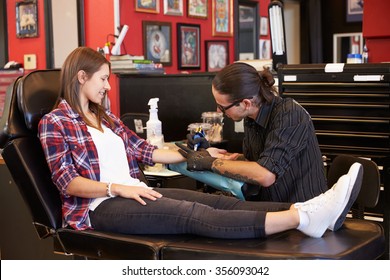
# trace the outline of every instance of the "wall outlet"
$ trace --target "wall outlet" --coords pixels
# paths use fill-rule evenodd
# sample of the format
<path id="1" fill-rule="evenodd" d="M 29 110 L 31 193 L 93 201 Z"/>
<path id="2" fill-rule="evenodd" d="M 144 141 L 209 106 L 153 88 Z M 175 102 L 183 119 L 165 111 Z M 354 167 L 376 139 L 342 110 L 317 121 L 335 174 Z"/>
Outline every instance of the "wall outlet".
<path id="1" fill-rule="evenodd" d="M 37 68 L 36 55 L 34 54 L 25 54 L 24 57 L 24 69 L 27 70 L 32 70 Z"/>

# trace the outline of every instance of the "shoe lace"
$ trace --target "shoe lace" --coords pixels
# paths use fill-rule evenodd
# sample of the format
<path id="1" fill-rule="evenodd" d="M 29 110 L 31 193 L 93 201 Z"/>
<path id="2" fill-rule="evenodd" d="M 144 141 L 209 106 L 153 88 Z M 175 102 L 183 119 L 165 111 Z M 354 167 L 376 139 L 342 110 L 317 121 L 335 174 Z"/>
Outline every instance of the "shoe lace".
<path id="1" fill-rule="evenodd" d="M 334 191 L 332 190 L 328 190 L 327 194 L 324 194 L 324 193 L 314 198 L 303 203 L 302 203 L 300 208 L 304 211 L 311 213 L 317 212 L 318 210 L 319 209 L 331 199 L 334 197 Z"/>

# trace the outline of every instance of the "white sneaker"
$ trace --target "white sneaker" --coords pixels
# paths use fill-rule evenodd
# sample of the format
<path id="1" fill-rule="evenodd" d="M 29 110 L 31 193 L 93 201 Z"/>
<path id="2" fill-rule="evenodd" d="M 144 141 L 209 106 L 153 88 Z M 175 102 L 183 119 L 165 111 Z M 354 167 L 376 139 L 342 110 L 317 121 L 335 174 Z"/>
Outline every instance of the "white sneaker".
<path id="1" fill-rule="evenodd" d="M 316 238 L 322 237 L 322 236 L 328 227 L 342 212 L 344 208 L 343 205 L 348 191 L 350 180 L 349 175 L 343 175 L 333 187 L 324 193 L 312 199 L 302 203 L 295 203 L 294 206 L 300 211 L 300 215 L 306 214 L 308 218 L 308 224 L 297 228 L 299 230 L 309 236 Z"/>
<path id="2" fill-rule="evenodd" d="M 349 211 L 353 204 L 357 198 L 360 191 L 362 182 L 363 174 L 363 168 L 360 163 L 356 162 L 351 166 L 347 175 L 350 177 L 350 181 L 348 190 L 346 198 L 343 204 L 343 210 L 340 216 L 339 216 L 332 222 L 328 228 L 333 231 L 337 230 L 342 226 Z"/>

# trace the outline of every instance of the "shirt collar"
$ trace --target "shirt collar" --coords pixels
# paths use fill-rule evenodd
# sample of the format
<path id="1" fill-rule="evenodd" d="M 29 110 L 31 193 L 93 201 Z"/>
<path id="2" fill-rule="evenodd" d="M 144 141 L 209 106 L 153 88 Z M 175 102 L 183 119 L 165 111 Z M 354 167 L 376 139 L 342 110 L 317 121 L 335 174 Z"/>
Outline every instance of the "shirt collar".
<path id="1" fill-rule="evenodd" d="M 58 106 L 58 108 L 65 112 L 66 115 L 71 118 L 75 118 L 74 119 L 79 117 L 79 114 L 75 111 L 72 108 L 67 102 L 65 99 L 62 99 Z"/>
<path id="2" fill-rule="evenodd" d="M 255 120 L 256 123 L 264 128 L 266 128 L 268 123 L 270 119 L 271 114 L 275 104 L 276 97 L 274 97 L 271 103 L 263 103 L 260 108 L 259 111 L 259 112 Z"/>
<path id="3" fill-rule="evenodd" d="M 76 119 L 80 116 L 77 112 L 73 110 L 71 106 L 69 105 L 65 99 L 62 99 L 58 106 L 58 108 L 64 112 L 69 118 Z M 104 125 L 106 125 L 108 128 L 110 125 L 104 118 L 102 121 Z M 107 112 L 108 114 L 108 111 Z"/>

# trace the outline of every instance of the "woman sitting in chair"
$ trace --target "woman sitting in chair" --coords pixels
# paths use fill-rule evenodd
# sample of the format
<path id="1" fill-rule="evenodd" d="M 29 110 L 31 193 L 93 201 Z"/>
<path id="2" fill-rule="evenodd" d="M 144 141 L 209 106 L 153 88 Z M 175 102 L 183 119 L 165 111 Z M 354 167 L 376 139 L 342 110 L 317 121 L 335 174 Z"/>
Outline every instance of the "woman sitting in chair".
<path id="1" fill-rule="evenodd" d="M 93 229 L 128 234 L 192 234 L 220 238 L 262 238 L 271 234 L 296 228 L 310 237 L 321 237 L 327 229 L 337 230 L 344 220 L 349 209 L 351 194 L 360 191 L 362 168 L 359 163 L 353 164 L 347 174 L 341 177 L 331 189 L 317 197 L 302 203 L 286 203 L 241 201 L 232 197 L 202 193 L 183 189 L 152 189 L 138 179 L 140 172 L 137 161 L 149 165 L 160 163 L 168 164 L 186 161 L 178 150 L 163 150 L 151 145 L 130 130 L 115 116 L 101 105 L 109 90 L 110 64 L 101 54 L 87 47 L 79 47 L 70 54 L 64 63 L 61 74 L 61 93 L 55 109 L 43 117 L 39 125 L 39 136 L 54 182 L 61 194 L 64 223 L 78 230 Z M 188 159 L 208 162 L 214 156 L 221 156 L 221 150 L 211 148 L 195 152 L 187 150 Z"/>

